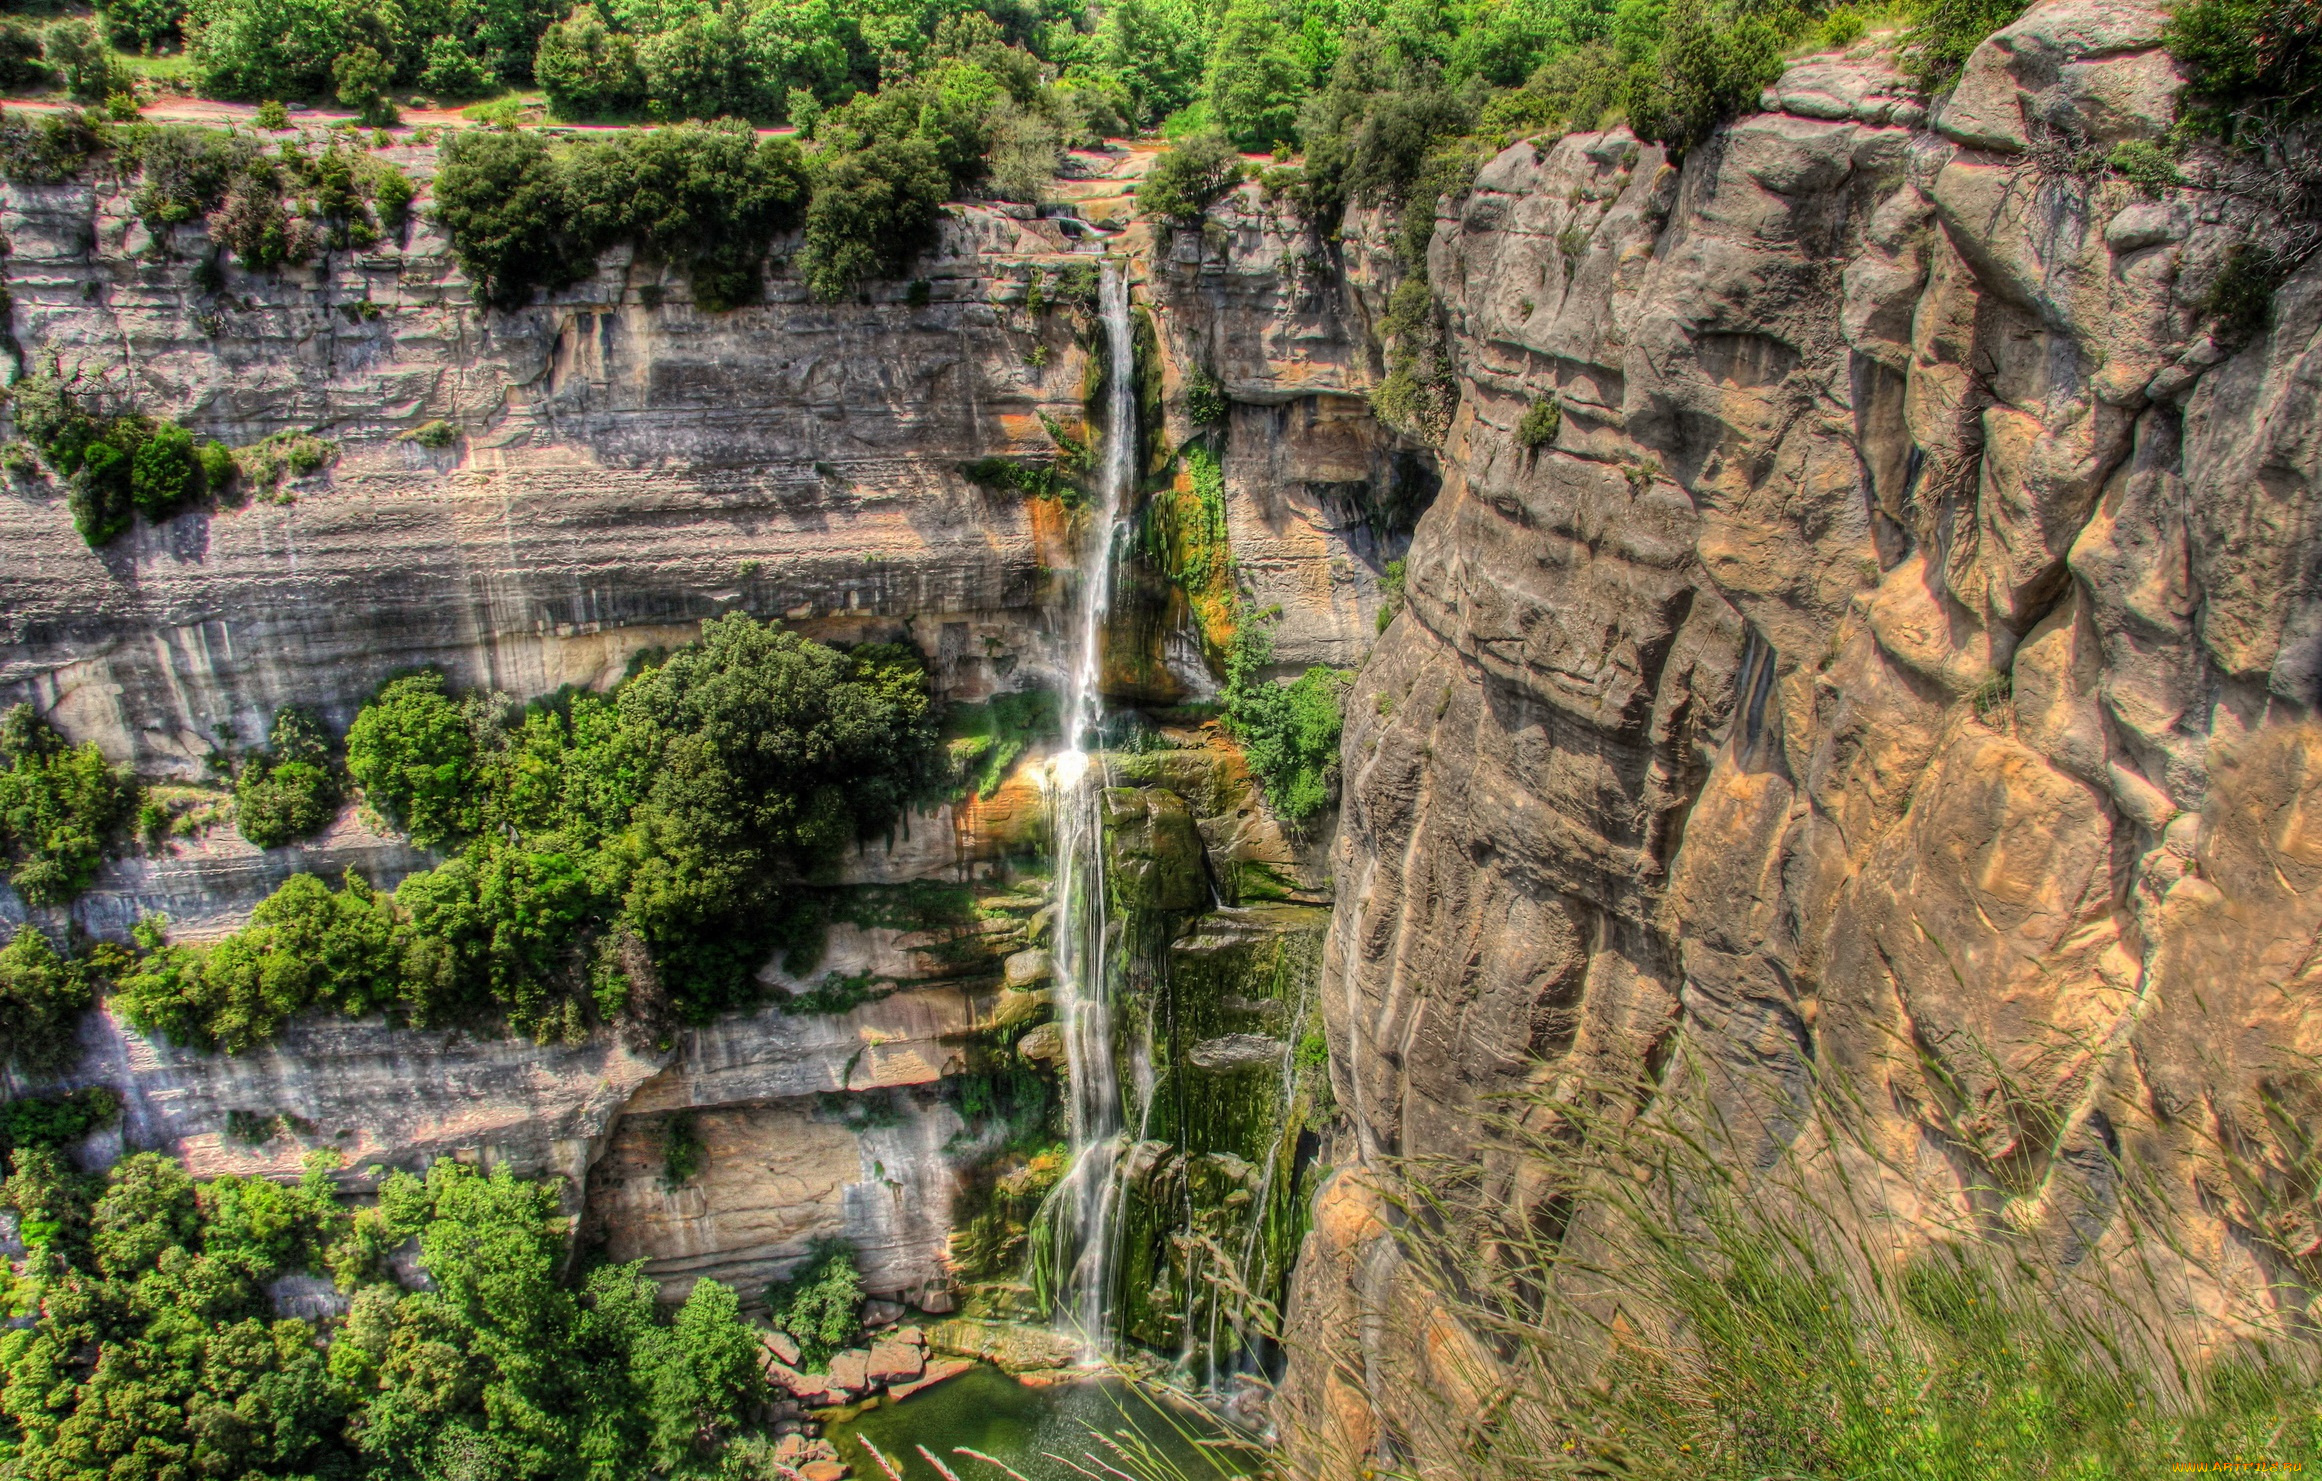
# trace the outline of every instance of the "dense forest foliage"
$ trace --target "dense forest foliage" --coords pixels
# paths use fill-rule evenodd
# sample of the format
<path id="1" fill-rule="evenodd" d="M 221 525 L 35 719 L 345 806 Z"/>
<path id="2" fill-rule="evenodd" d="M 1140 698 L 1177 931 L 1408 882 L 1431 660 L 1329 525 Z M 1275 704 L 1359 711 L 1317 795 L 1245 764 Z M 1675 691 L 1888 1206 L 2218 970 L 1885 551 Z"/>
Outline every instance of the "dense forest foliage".
<path id="1" fill-rule="evenodd" d="M 119 971 L 116 1003 L 134 1023 L 180 1042 L 237 1052 L 268 1039 L 300 1011 L 387 1012 L 414 1024 L 495 1019 L 540 1038 L 579 1036 L 594 1022 L 691 1020 L 756 999 L 755 973 L 778 948 L 816 949 L 817 897 L 795 888 L 842 849 L 890 822 L 933 774 L 938 750 L 926 675 L 915 652 L 876 645 L 840 652 L 738 614 L 707 624 L 700 640 L 641 668 L 613 694 L 569 693 L 519 709 L 500 697 L 452 694 L 434 672 L 395 679 L 359 715 L 346 738 L 344 766 L 384 821 L 451 857 L 386 893 L 351 873 L 336 887 L 312 874 L 295 875 L 257 907 L 248 927 L 206 948 L 168 943 L 161 921 L 141 924 L 137 961 Z M 321 761 L 286 758 L 281 725 L 260 786 L 304 798 L 284 772 Z"/>
<path id="2" fill-rule="evenodd" d="M 720 1468 L 723 1453 L 762 1399 L 759 1347 L 729 1288 L 704 1280 L 673 1318 L 656 1310 L 656 1292 L 637 1264 L 600 1266 L 568 1283 L 568 1248 L 555 1187 L 438 1160 L 424 1177 L 390 1173 L 375 1207 L 350 1211 L 332 1191 L 330 1152 L 315 1153 L 298 1185 L 229 1176 L 199 1182 L 162 1155 L 134 1154 L 100 1177 L 75 1173 L 60 1146 L 108 1108 L 69 1102 L 9 1118 L 11 1171 L 0 1197 L 17 1216 L 27 1254 L 6 1288 L 10 1309 L 25 1318 L 0 1336 L 0 1411 L 7 1423 L 8 1474 L 38 1481 L 87 1476 L 162 1477 L 599 1478 L 753 1473 Z M 343 1319 L 277 1317 L 268 1283 L 301 1271 L 328 1276 L 352 1302 Z M 387 1254 L 415 1239 L 429 1289 L 409 1292 L 388 1278 Z"/>
<path id="3" fill-rule="evenodd" d="M 897 275 L 931 242 L 943 201 L 976 193 L 1025 202 L 1041 197 L 1066 147 L 1156 128 L 1178 143 L 1143 194 L 1155 215 L 1187 216 L 1241 178 L 1249 151 L 1299 159 L 1268 183 L 1326 231 L 1349 202 L 1401 207 L 1414 260 L 1438 195 L 1459 185 L 1485 150 L 1528 133 L 1626 123 L 1641 136 L 1682 150 L 1755 101 L 1789 56 L 1889 29 L 1905 70 L 1931 94 L 1946 88 L 1978 41 L 2022 11 L 2022 0 L 1908 0 L 1870 8 L 1808 0 L 1138 0 L 1079 8 L 1045 0 L 981 9 L 941 0 L 835 6 L 820 0 L 611 0 L 567 6 L 539 1 L 118 0 L 102 13 L 104 35 L 130 51 L 183 53 L 196 87 L 221 98 L 334 100 L 387 122 L 394 92 L 456 99 L 537 86 L 559 118 L 790 124 L 796 138 L 757 142 L 739 124 L 661 140 L 563 141 L 470 132 L 454 138 L 437 191 L 437 211 L 484 297 L 506 306 L 578 278 L 609 243 L 627 240 L 686 269 L 705 308 L 752 302 L 774 236 L 804 226 L 799 266 L 816 297 L 835 302 L 875 277 Z M 118 159 L 148 180 L 149 224 L 210 216 L 214 235 L 248 266 L 266 267 L 400 231 L 411 184 L 354 151 L 267 150 L 252 138 L 179 130 L 157 145 L 129 138 Z M 2212 122 L 2256 99 L 2311 110 L 2319 21 L 2301 0 L 2188 0 L 2172 33 Z M 125 97 L 134 80 L 82 21 L 64 21 L 38 36 L 18 22 L 0 25 L 0 84 L 54 79 L 88 100 Z M 21 181 L 59 177 L 110 143 L 82 121 L 0 123 L 0 171 Z M 1415 298 L 1386 325 L 1402 377 L 1388 398 L 1390 421 L 1422 433 L 1444 417 Z M 2173 178 L 2142 144 L 2113 165 L 2141 181 Z"/>

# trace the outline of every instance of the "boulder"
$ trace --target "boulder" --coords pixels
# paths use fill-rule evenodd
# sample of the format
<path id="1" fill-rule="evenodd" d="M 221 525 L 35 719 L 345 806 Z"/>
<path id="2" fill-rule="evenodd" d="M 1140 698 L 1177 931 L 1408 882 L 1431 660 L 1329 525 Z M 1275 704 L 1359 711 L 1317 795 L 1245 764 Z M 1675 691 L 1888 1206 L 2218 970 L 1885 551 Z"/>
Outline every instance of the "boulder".
<path id="1" fill-rule="evenodd" d="M 1159 787 L 1107 788 L 1102 795 L 1102 818 L 1106 839 L 1107 884 L 1116 906 L 1131 910 L 1197 911 L 1209 904 L 1210 896 L 1202 842 L 1187 804 L 1175 793 Z"/>
<path id="2" fill-rule="evenodd" d="M 818 1460 L 805 1462 L 797 1469 L 806 1481 L 843 1481 L 849 1474 L 849 1468 L 834 1460 Z"/>
<path id="3" fill-rule="evenodd" d="M 881 1298 L 872 1298 L 864 1302 L 862 1309 L 862 1321 L 865 1326 L 871 1328 L 890 1326 L 901 1319 L 906 1308 L 900 1301 Z"/>
<path id="4" fill-rule="evenodd" d="M 828 1379 L 830 1390 L 842 1392 L 849 1401 L 869 1388 L 868 1368 L 871 1355 L 863 1349 L 849 1349 L 833 1356 L 828 1366 Z"/>
<path id="5" fill-rule="evenodd" d="M 759 1334 L 760 1343 L 765 1352 L 776 1362 L 795 1369 L 801 1363 L 802 1354 L 799 1345 L 788 1333 L 779 1329 L 770 1329 Z"/>
<path id="6" fill-rule="evenodd" d="M 1036 1026 L 1019 1039 L 1016 1046 L 1018 1054 L 1027 1060 L 1062 1065 L 1068 1061 L 1068 1052 L 1061 1025 L 1050 1022 Z"/>
<path id="7" fill-rule="evenodd" d="M 1021 989 L 1035 987 L 1050 980 L 1053 974 L 1052 956 L 1046 949 L 1032 948 L 1009 955 L 1003 965 L 1003 984 L 1010 989 Z"/>
<path id="8" fill-rule="evenodd" d="M 945 1358 L 927 1362 L 921 1375 L 916 1380 L 891 1386 L 889 1392 L 892 1399 L 900 1400 L 955 1377 L 973 1367 L 974 1361 L 964 1358 Z"/>
<path id="9" fill-rule="evenodd" d="M 989 1027 L 995 1030 L 1009 1030 L 1033 1023 L 1048 1013 L 1053 1005 L 1054 995 L 1051 989 L 1025 990 L 1011 988 L 1002 990 L 994 1002 Z"/>
<path id="10" fill-rule="evenodd" d="M 887 1340 L 875 1344 L 870 1352 L 867 1365 L 867 1378 L 870 1385 L 886 1386 L 918 1379 L 925 1367 L 925 1355 L 922 1345 L 895 1340 Z"/>

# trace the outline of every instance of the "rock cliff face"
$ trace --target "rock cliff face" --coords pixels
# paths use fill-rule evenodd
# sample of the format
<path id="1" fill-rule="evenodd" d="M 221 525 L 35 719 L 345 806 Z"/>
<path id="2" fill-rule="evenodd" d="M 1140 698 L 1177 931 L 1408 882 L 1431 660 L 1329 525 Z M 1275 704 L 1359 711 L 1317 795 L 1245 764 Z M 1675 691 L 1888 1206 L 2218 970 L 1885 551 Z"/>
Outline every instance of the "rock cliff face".
<path id="1" fill-rule="evenodd" d="M 2314 1275 L 2312 990 L 2321 865 L 2301 822 L 2317 785 L 2314 502 L 2322 467 L 2322 270 L 2309 266 L 2274 299 L 2270 331 L 2239 347 L 2212 338 L 2198 309 L 2249 215 L 2221 197 L 2050 171 L 2035 144 L 2060 135 L 2097 148 L 2162 132 L 2176 83 L 2155 6 L 2051 0 L 1987 42 L 1931 125 L 1875 56 L 1812 58 L 1681 164 L 1620 132 L 1509 147 L 1438 222 L 1429 263 L 1458 363 L 1460 403 L 1440 460 L 1446 484 L 1411 547 L 1408 603 L 1362 672 L 1347 714 L 1345 799 L 1323 989 L 1336 1086 L 1353 1131 L 1301 1261 L 1283 1416 L 1318 1474 L 1411 1444 L 1426 1392 L 1471 1391 L 1489 1355 L 1448 1335 L 1402 1256 L 1377 1187 L 1403 1158 L 1468 1157 L 1505 1219 L 1538 1215 L 1538 1171 L 1474 1143 L 1493 1095 L 1662 1086 L 1683 1062 L 1749 1133 L 1744 1159 L 1804 1150 L 1814 1086 L 1850 1092 L 1900 1243 L 1968 1224 L 2005 1232 L 2059 1268 L 2104 1255 L 2121 1239 L 2124 1170 L 2157 1190 L 2197 1309 L 2262 1317 Z M 1545 446 L 1522 445 L 1518 420 L 1553 397 L 1562 425 Z"/>
<path id="2" fill-rule="evenodd" d="M 1547 1180 L 1481 1131 L 1505 1095 L 1655 1097 L 1682 1072 L 1752 1132 L 1745 1160 L 1813 1153 L 1815 1089 L 1839 1087 L 1864 1111 L 1845 1156 L 1884 1187 L 1899 1243 L 1981 1224 L 2061 1268 L 2104 1257 L 2123 1238 L 2124 1169 L 2150 1183 L 2203 1313 L 2257 1317 L 2322 1271 L 2311 979 L 2322 933 L 2322 850 L 2302 824 L 2322 767 L 2322 579 L 2313 549 L 2322 434 L 2322 267 L 2283 285 L 2264 333 L 2228 343 L 2200 311 L 2252 211 L 2189 188 L 2152 196 L 2057 160 L 2165 131 L 2176 79 L 2141 0 L 2049 0 L 1986 44 L 1932 114 L 1869 46 L 1794 64 L 1763 105 L 1679 160 L 1620 131 L 1513 145 L 1438 220 L 1429 262 L 1460 394 L 1440 449 L 1400 441 L 1369 414 L 1388 268 L 1371 220 L 1326 244 L 1247 186 L 1192 230 L 1129 230 L 1167 442 L 1185 441 L 1184 388 L 1213 378 L 1227 399 L 1222 515 L 1245 610 L 1273 617 L 1276 664 L 1361 666 L 1346 713 L 1343 811 L 1329 861 L 1266 815 L 1217 737 L 1177 726 L 1107 794 L 1116 880 L 1170 930 L 1155 954 L 1205 997 L 1176 1056 L 1216 1146 L 1140 1148 L 1157 1181 L 1243 1178 L 1291 1123 L 1257 1108 L 1300 1025 L 1317 910 L 1331 1086 L 1285 1085 L 1344 1118 L 1298 1268 L 1279 1413 L 1299 1464 L 1332 1477 L 1408 1445 L 1459 1341 L 1403 1259 L 1385 1186 L 1410 1157 L 1471 1163 L 1483 1203 L 1528 1218 Z M 194 231 L 159 255 L 115 192 L 9 189 L 0 212 L 27 353 L 105 367 L 145 406 L 234 441 L 315 427 L 344 455 L 285 502 L 188 515 L 91 554 L 45 486 L 0 493 L 0 687 L 152 774 L 197 775 L 220 733 L 252 743 L 278 704 L 315 703 L 342 724 L 384 675 L 422 662 L 519 696 L 617 679 L 631 656 L 743 608 L 834 638 L 914 637 L 950 699 L 1054 681 L 1068 514 L 971 485 L 962 462 L 1050 451 L 1041 418 L 1078 419 L 1089 375 L 1083 335 L 1023 305 L 1031 278 L 1089 258 L 1060 224 L 960 207 L 922 281 L 815 307 L 777 267 L 764 306 L 707 316 L 655 268 L 619 257 L 551 304 L 484 315 L 428 230 L 367 256 L 194 294 Z M 1023 775 L 866 848 L 832 888 L 968 887 L 966 912 L 924 922 L 842 910 L 817 969 L 894 990 L 843 1015 L 736 1014 L 649 1052 L 610 1039 L 556 1049 L 341 1024 L 303 1026 L 265 1054 L 211 1061 L 92 1019 L 81 1078 L 124 1089 L 127 1142 L 176 1148 L 203 1170 L 288 1172 L 316 1145 L 389 1164 L 456 1154 L 568 1175 L 588 1234 L 680 1290 L 700 1274 L 754 1284 L 834 1232 L 857 1242 L 876 1290 L 928 1294 L 970 1242 L 1001 1279 L 1025 1231 L 955 1204 L 976 1137 L 956 1090 L 990 1047 L 1055 1058 L 1037 883 L 1016 876 L 1039 835 L 1039 794 Z M 227 930 L 290 868 L 406 873 L 428 859 L 349 820 L 315 845 L 263 854 L 220 837 L 112 866 L 77 918 L 102 935 L 164 908 L 193 936 Z M 1123 679 L 1143 696 L 1201 691 L 1202 614 L 1169 597 L 1133 604 L 1173 673 Z M 1171 1229 L 1142 1231 L 1150 1340 L 1170 1342 Z M 1380 636 L 1383 565 L 1409 538 L 1407 599 Z M 707 1149 L 703 1173 L 671 1186 L 666 1148 L 684 1130 Z M 440 418 L 460 437 L 434 452 L 402 435 Z"/>
<path id="3" fill-rule="evenodd" d="M 761 305 L 713 315 L 693 308 L 684 281 L 615 251 L 587 283 L 516 314 L 479 310 L 441 235 L 423 223 L 375 250 L 200 289 L 193 270 L 211 251 L 198 225 L 154 240 L 114 185 L 0 189 L 14 332 L 29 366 L 98 375 L 117 399 L 233 444 L 309 430 L 339 445 L 335 465 L 240 506 L 191 512 L 93 552 L 74 533 L 58 486 L 19 479 L 0 491 L 0 705 L 29 698 L 66 731 L 154 778 L 198 779 L 219 747 L 257 744 L 276 707 L 311 704 L 342 727 L 386 676 L 421 664 L 518 698 L 617 681 L 638 651 L 687 641 L 704 618 L 744 609 L 834 641 L 910 638 L 926 653 L 945 701 L 1056 683 L 1075 526 L 1063 506 L 977 486 L 963 464 L 1055 452 L 1046 421 L 1075 426 L 1098 375 L 1087 315 L 1057 302 L 1068 273 L 1097 261 L 1086 227 L 1008 207 L 957 206 L 916 281 L 874 285 L 859 303 L 813 305 L 776 255 Z M 854 1241 L 873 1291 L 925 1295 L 946 1281 L 959 1167 L 987 1151 L 943 1087 L 1049 1014 L 1044 995 L 1002 992 L 1004 961 L 1029 947 L 1040 900 L 1010 884 L 1044 828 L 1039 789 L 1022 771 L 996 790 L 923 811 L 844 862 L 828 949 L 802 978 L 768 965 L 770 988 L 801 992 L 835 973 L 886 994 L 845 1014 L 739 1014 L 646 1049 L 607 1035 L 571 1048 L 319 1021 L 236 1059 L 182 1052 L 95 1014 L 73 1083 L 113 1085 L 128 1106 L 120 1131 L 85 1149 L 99 1161 L 127 1146 L 171 1149 L 198 1171 L 294 1176 L 312 1150 L 339 1152 L 349 1184 L 448 1154 L 564 1178 L 585 1233 L 621 1259 L 643 1258 L 673 1296 L 706 1272 L 756 1292 L 822 1236 Z M 1381 542 L 1352 514 L 1385 467 L 1359 403 L 1361 338 L 1277 293 L 1277 264 L 1212 254 L 1205 300 L 1165 317 L 1167 330 L 1245 347 L 1234 395 L 1330 426 L 1231 476 L 1226 517 L 1296 614 L 1278 636 L 1282 663 L 1357 662 L 1373 636 Z M 223 827 L 109 864 L 70 924 L 119 940 L 141 914 L 163 912 L 182 941 L 223 935 L 290 872 L 358 869 L 385 887 L 434 861 L 349 813 L 320 840 L 262 852 Z M 1267 819 L 1237 761 L 1191 733 L 1141 762 L 1183 826 L 1170 859 L 1192 913 L 1222 899 L 1324 898 L 1319 849 Z M 1198 647 L 1182 629 L 1156 635 L 1172 693 L 1205 688 Z M 696 1177 L 665 1186 L 668 1133 L 686 1115 L 706 1152 Z M 1079 156 L 1087 191 L 1120 193 L 1145 156 Z M 435 153 L 405 145 L 387 156 L 424 182 Z M 927 888 L 948 891 L 938 920 L 908 919 Z M 457 436 L 433 450 L 408 434 L 439 421 Z M 27 915 L 0 887 L 0 924 Z"/>

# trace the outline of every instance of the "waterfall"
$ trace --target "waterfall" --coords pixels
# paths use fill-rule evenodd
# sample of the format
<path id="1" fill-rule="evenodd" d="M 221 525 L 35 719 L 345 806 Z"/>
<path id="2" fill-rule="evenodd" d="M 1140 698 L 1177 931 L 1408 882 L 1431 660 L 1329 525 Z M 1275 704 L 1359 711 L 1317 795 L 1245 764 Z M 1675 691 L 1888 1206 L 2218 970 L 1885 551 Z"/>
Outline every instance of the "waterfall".
<path id="1" fill-rule="evenodd" d="M 1056 857 L 1055 976 L 1068 1056 L 1071 1165 L 1053 1197 L 1057 1316 L 1079 1336 L 1085 1359 L 1100 1359 L 1109 1353 L 1111 1264 L 1123 1127 L 1108 965 L 1108 927 L 1101 813 L 1104 634 L 1117 564 L 1129 542 L 1128 496 L 1134 475 L 1137 442 L 1135 369 L 1127 278 L 1121 267 L 1108 260 L 1100 278 L 1100 310 L 1105 333 L 1108 422 L 1092 534 L 1080 568 L 1071 655 L 1062 711 L 1062 748 L 1050 767 Z"/>

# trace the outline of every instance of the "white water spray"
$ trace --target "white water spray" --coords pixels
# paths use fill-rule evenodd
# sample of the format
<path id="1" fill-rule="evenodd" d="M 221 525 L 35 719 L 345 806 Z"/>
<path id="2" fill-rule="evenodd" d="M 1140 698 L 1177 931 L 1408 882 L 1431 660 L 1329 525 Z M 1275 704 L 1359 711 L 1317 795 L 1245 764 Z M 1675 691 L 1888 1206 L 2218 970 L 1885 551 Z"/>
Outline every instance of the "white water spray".
<path id="1" fill-rule="evenodd" d="M 1107 352 L 1108 420 L 1094 526 L 1080 570 L 1073 650 L 1064 698 L 1062 748 L 1049 767 L 1057 869 L 1054 963 L 1068 1056 L 1073 1163 L 1053 1197 L 1058 1254 L 1066 1260 L 1057 1315 L 1080 1338 L 1084 1359 L 1099 1360 L 1110 1352 L 1110 1291 L 1122 1129 L 1108 962 L 1101 795 L 1106 778 L 1100 755 L 1104 634 L 1117 562 L 1130 537 L 1126 512 L 1136 453 L 1135 369 L 1127 278 L 1121 268 L 1108 261 L 1102 272 L 1099 301 Z"/>

